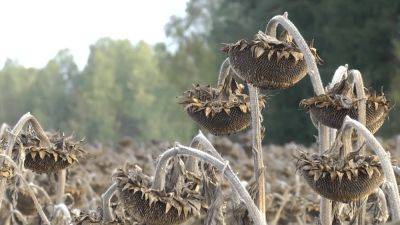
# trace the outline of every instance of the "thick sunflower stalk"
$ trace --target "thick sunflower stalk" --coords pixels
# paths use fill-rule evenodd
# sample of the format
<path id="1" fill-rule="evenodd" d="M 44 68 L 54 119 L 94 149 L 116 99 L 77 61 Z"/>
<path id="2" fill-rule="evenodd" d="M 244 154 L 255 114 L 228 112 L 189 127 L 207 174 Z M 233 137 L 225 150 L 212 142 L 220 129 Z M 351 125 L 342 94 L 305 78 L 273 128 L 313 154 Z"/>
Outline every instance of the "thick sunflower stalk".
<path id="1" fill-rule="evenodd" d="M 346 116 L 345 120 L 343 124 L 343 130 L 349 129 L 353 127 L 353 128 L 357 130 L 358 134 L 364 137 L 369 148 L 373 150 L 377 156 L 378 156 L 382 166 L 382 169 L 386 178 L 386 184 L 391 213 L 392 221 L 400 221 L 400 198 L 396 179 L 393 168 L 391 162 L 390 157 L 379 142 L 369 130 L 363 125 L 359 122 L 350 118 L 349 116 Z"/>
<path id="2" fill-rule="evenodd" d="M 326 94 L 325 93 L 319 72 L 318 68 L 311 51 L 304 39 L 296 27 L 288 18 L 288 14 L 286 11 L 283 16 L 279 15 L 272 18 L 268 23 L 266 30 L 266 34 L 276 38 L 276 32 L 278 25 L 282 25 L 287 32 L 291 35 L 296 43 L 303 54 L 308 68 L 308 73 L 310 76 L 313 88 L 316 95 Z M 330 135 L 330 128 L 319 123 L 318 126 L 318 135 L 319 147 L 320 153 L 328 149 L 332 141 Z M 332 211 L 331 201 L 322 197 L 320 207 L 320 221 L 322 225 L 330 225 L 332 220 L 331 210 Z"/>
<path id="3" fill-rule="evenodd" d="M 361 73 L 357 70 L 350 70 L 349 75 L 353 84 L 355 84 L 357 98 L 359 99 L 358 106 L 357 111 L 358 109 L 358 120 L 361 124 L 365 126 L 366 124 L 366 101 L 365 90 Z M 361 207 L 359 215 L 357 219 L 358 219 L 358 225 L 364 225 L 365 223 L 366 209 L 366 204 L 363 204 L 363 200 L 359 200 L 357 203 L 358 207 Z M 358 135 L 357 138 L 357 142 L 358 148 L 362 148 L 360 150 L 360 154 L 361 154 L 365 151 L 365 147 L 363 146 L 364 138 L 362 135 Z"/>

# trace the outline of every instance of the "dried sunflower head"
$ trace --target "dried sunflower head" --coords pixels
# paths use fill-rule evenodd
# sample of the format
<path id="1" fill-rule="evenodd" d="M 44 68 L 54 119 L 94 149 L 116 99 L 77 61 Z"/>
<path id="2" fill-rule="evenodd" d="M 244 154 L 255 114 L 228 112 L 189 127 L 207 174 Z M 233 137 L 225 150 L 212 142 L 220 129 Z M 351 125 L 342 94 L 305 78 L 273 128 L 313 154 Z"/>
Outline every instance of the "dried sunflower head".
<path id="1" fill-rule="evenodd" d="M 16 185 L 9 189 L 8 189 L 6 193 L 8 198 L 10 202 L 15 202 L 15 208 L 19 211 L 24 215 L 26 216 L 30 216 L 36 214 L 37 214 L 36 208 L 34 203 L 26 187 Z M 33 189 L 33 190 L 36 196 L 37 194 L 36 189 Z M 38 201 L 41 202 L 41 198 L 38 198 Z"/>
<path id="2" fill-rule="evenodd" d="M 198 215 L 201 209 L 202 199 L 200 193 L 185 186 L 180 190 L 173 190 L 168 192 L 164 191 L 151 190 L 151 178 L 143 173 L 140 167 L 137 166 L 128 171 L 125 171 L 120 169 L 114 174 L 117 184 L 119 194 L 119 198 L 128 214 L 140 223 L 150 225 L 168 225 L 179 224 L 185 221 L 194 215 Z"/>
<path id="3" fill-rule="evenodd" d="M 201 127 L 216 135 L 228 135 L 242 131 L 248 127 L 249 127 L 251 121 L 249 97 L 242 84 L 238 84 L 232 78 L 232 82 L 228 87 L 233 89 L 227 91 L 227 87 L 223 86 L 217 88 L 213 88 L 209 86 L 194 85 L 192 89 L 186 91 L 180 98 L 180 104 L 184 105 L 189 116 Z M 259 105 L 263 108 L 265 103 L 265 99 L 263 95 L 259 95 Z"/>
<path id="4" fill-rule="evenodd" d="M 20 135 L 20 140 L 16 147 L 17 148 L 22 147 L 26 154 L 24 165 L 25 167 L 34 171 L 38 173 L 50 173 L 58 171 L 66 168 L 78 162 L 78 159 L 84 152 L 81 145 L 81 141 L 75 141 L 72 136 L 65 136 L 59 133 L 52 133 L 48 135 L 50 140 L 51 146 L 45 146 L 36 135 L 33 131 L 29 131 L 25 133 Z"/>
<path id="5" fill-rule="evenodd" d="M 384 177 L 380 163 L 377 157 L 373 155 L 369 156 L 364 156 L 356 154 L 350 154 L 343 160 L 338 160 L 338 158 L 328 154 L 318 154 L 312 153 L 300 152 L 295 157 L 297 161 L 296 166 L 298 170 L 312 189 L 323 197 L 336 201 L 346 203 L 360 199 L 369 195 L 377 189 L 384 181 Z"/>
<path id="6" fill-rule="evenodd" d="M 323 124 L 331 128 L 340 129 L 343 123 L 345 116 L 348 115 L 352 118 L 358 120 L 358 111 L 357 111 L 359 100 L 354 96 L 353 90 L 349 90 L 349 84 L 345 79 L 343 81 L 334 86 L 334 88 L 325 94 L 305 99 L 300 102 L 300 106 L 306 109 L 319 121 Z M 383 92 L 378 94 L 373 90 L 369 90 L 365 92 L 367 97 L 366 106 L 366 126 L 373 134 L 383 125 L 384 121 L 393 105 L 386 98 Z"/>
<path id="7" fill-rule="evenodd" d="M 238 75 L 247 82 L 255 86 L 265 89 L 285 89 L 293 86 L 303 78 L 307 73 L 307 67 L 303 55 L 297 46 L 293 41 L 290 35 L 286 34 L 279 40 L 260 31 L 255 36 L 255 38 L 250 42 L 243 39 L 231 44 L 225 44 L 221 51 L 228 53 L 231 65 Z M 317 62 L 321 61 L 316 53 L 316 49 L 310 46 Z"/>

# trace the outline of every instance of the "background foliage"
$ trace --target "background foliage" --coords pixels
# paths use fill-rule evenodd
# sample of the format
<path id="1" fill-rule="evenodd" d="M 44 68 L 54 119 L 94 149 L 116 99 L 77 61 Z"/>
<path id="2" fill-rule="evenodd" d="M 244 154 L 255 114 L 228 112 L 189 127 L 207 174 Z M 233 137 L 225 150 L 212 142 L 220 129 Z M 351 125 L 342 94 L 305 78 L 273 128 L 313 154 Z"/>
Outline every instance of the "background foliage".
<path id="1" fill-rule="evenodd" d="M 267 20 L 273 16 L 288 11 L 290 19 L 294 22 L 307 40 L 315 39 L 315 44 L 325 62 L 320 68 L 325 85 L 338 65 L 349 64 L 351 68 L 358 68 L 364 74 L 366 86 L 378 89 L 383 88 L 393 101 L 398 102 L 400 97 L 400 2 L 396 0 L 377 1 L 373 0 L 352 1 L 342 0 L 246 0 L 191 0 L 187 6 L 187 15 L 182 18 L 172 16 L 165 29 L 168 36 L 175 43 L 172 48 L 163 43 L 151 46 L 143 42 L 133 44 L 126 40 L 101 39 L 91 46 L 87 64 L 82 71 L 78 70 L 71 54 L 66 50 L 62 50 L 42 69 L 26 68 L 12 61 L 7 61 L 0 73 L 0 121 L 14 124 L 23 113 L 29 111 L 35 114 L 45 126 L 69 132 L 73 131 L 92 140 L 115 140 L 124 136 L 131 136 L 144 139 L 155 139 L 186 140 L 194 134 L 197 128 L 184 113 L 182 108 L 176 104 L 176 97 L 194 83 L 215 84 L 219 66 L 225 56 L 218 50 L 223 42 L 233 42 L 242 38 L 250 39 L 259 30 L 264 30 Z M 306 113 L 298 108 L 299 100 L 313 95 L 309 78 L 305 78 L 294 88 L 284 91 L 277 91 L 266 93 L 269 97 L 264 123 L 267 128 L 266 142 L 282 143 L 293 141 L 304 143 L 312 142 L 315 131 Z M 399 120 L 400 112 L 396 107 L 390 115 L 390 119 L 379 134 L 387 136 L 399 133 L 400 124 Z"/>

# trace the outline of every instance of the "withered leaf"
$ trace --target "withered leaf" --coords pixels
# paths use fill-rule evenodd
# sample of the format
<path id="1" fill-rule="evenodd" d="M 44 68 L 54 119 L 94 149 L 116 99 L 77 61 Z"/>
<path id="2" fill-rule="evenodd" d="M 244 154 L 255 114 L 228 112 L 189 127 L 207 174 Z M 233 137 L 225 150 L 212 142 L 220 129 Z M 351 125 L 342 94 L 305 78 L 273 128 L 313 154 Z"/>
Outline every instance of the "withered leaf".
<path id="1" fill-rule="evenodd" d="M 268 53 L 268 60 L 271 60 L 272 55 L 273 57 L 274 50 L 270 50 Z"/>
<path id="2" fill-rule="evenodd" d="M 33 159 L 35 159 L 37 154 L 37 152 L 34 152 L 34 151 L 30 153 Z"/>
<path id="3" fill-rule="evenodd" d="M 41 159 L 44 159 L 45 158 L 46 152 L 44 150 L 40 150 L 42 151 L 39 151 L 39 155 Z"/>
<path id="4" fill-rule="evenodd" d="M 248 109 L 246 105 L 240 105 L 239 108 L 240 108 L 242 112 L 247 113 L 247 109 Z"/>
<path id="5" fill-rule="evenodd" d="M 167 202 L 166 205 L 165 214 L 168 213 L 172 206 L 171 204 Z"/>
<path id="6" fill-rule="evenodd" d="M 255 50 L 255 57 L 258 58 L 262 56 L 264 54 L 265 50 L 264 48 L 260 47 L 256 47 Z"/>

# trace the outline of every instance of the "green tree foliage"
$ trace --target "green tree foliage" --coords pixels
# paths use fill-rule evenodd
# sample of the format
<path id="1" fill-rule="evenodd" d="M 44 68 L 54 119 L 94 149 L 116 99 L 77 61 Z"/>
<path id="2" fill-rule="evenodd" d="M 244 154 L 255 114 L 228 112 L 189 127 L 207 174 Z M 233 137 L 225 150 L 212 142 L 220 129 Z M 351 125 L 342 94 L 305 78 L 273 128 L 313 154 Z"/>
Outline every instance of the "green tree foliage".
<path id="1" fill-rule="evenodd" d="M 1 121 L 13 123 L 26 111 L 34 113 L 45 126 L 70 132 L 74 131 L 90 140 L 116 140 L 121 137 L 128 136 L 145 139 L 173 139 L 179 136 L 185 140 L 189 138 L 194 130 L 192 123 L 184 120 L 185 116 L 181 107 L 177 105 L 176 97 L 180 91 L 175 84 L 162 69 L 165 57 L 174 57 L 164 48 L 154 48 L 143 42 L 133 45 L 128 40 L 114 40 L 107 38 L 100 40 L 90 47 L 90 53 L 86 67 L 80 72 L 67 50 L 60 51 L 54 59 L 50 60 L 43 69 L 27 69 L 9 60 L 0 72 L 0 102 L 1 106 L 0 117 Z"/>

